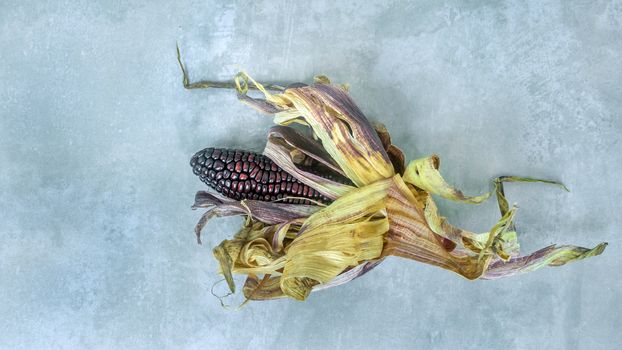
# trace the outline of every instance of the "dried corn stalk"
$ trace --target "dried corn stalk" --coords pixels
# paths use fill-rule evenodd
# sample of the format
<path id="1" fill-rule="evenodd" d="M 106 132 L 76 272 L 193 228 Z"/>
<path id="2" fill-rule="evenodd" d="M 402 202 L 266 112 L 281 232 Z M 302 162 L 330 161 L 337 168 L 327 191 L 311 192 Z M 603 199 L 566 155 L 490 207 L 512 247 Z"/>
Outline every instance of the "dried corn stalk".
<path id="1" fill-rule="evenodd" d="M 233 239 L 224 241 L 213 250 L 231 291 L 235 291 L 233 274 L 247 275 L 243 291 L 247 299 L 260 300 L 288 297 L 304 301 L 312 291 L 340 285 L 366 273 L 388 256 L 398 256 L 437 266 L 454 272 L 468 279 L 494 279 L 534 270 L 544 266 L 555 266 L 601 254 L 608 244 L 602 243 L 591 249 L 573 246 L 550 246 L 525 256 L 519 256 L 519 245 L 513 223 L 516 208 L 508 205 L 503 193 L 503 182 L 555 182 L 528 178 L 504 177 L 496 179 L 494 192 L 469 197 L 445 182 L 438 170 L 440 162 L 436 155 L 412 161 L 405 166 L 403 153 L 392 144 L 388 133 L 382 125 L 372 126 L 350 97 L 343 86 L 332 85 L 327 77 L 318 77 L 314 85 L 297 84 L 273 94 L 243 72 L 236 77 L 235 84 L 240 100 L 259 111 L 273 116 L 276 126 L 270 131 L 264 154 L 298 181 L 308 186 L 332 203 L 326 206 L 318 202 L 306 201 L 302 204 L 293 204 L 290 196 L 271 201 L 249 199 L 237 200 L 205 192 L 198 192 L 194 208 L 208 208 L 195 229 L 198 237 L 207 220 L 213 216 L 246 215 L 247 221 Z M 474 233 L 452 226 L 439 214 L 432 198 L 433 194 L 450 200 L 477 204 L 496 194 L 502 215 L 498 223 L 485 233 Z M 310 164 L 348 179 L 350 183 L 343 183 L 311 172 L 300 163 L 304 159 Z M 250 86 L 265 95 L 263 99 L 252 98 L 246 94 Z M 292 128 L 292 123 L 306 126 L 310 132 L 306 135 Z"/>

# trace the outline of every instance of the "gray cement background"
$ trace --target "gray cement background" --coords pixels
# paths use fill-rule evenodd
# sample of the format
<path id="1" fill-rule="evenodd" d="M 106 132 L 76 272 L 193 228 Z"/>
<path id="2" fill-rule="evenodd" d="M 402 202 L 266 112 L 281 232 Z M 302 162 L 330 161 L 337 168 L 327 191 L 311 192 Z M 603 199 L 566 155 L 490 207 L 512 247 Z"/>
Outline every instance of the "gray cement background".
<path id="1" fill-rule="evenodd" d="M 437 1 L 362 2 L 308 1 L 178 1 L 2 1 L 0 7 L 0 349 L 412 349 L 621 349 L 622 276 L 620 250 L 622 91 L 622 1 L 441 2 Z M 438 153 L 447 179 L 471 194 L 489 190 L 491 178 L 505 174 L 544 177 L 565 181 L 572 193 L 541 185 L 508 185 L 508 198 L 520 206 L 517 221 L 524 253 L 554 243 L 590 246 L 606 240 L 610 245 L 601 257 L 503 280 L 470 282 L 446 271 L 408 260 L 390 259 L 370 274 L 347 285 L 312 295 L 306 303 L 284 300 L 251 304 L 241 311 L 224 310 L 208 290 L 219 278 L 210 248 L 233 233 L 242 220 L 235 218 L 211 222 L 202 247 L 195 244 L 192 228 L 201 213 L 189 210 L 195 191 L 204 188 L 187 164 L 195 150 L 212 145 L 261 150 L 270 121 L 237 102 L 232 91 L 184 91 L 175 57 L 175 41 L 179 42 L 192 79 L 229 79 L 241 67 L 260 80 L 308 81 L 317 73 L 351 84 L 351 94 L 370 119 L 383 121 L 409 159 Z M 441 209 L 456 225 L 475 230 L 486 230 L 498 219 L 494 202 L 477 207 L 439 202 Z"/>

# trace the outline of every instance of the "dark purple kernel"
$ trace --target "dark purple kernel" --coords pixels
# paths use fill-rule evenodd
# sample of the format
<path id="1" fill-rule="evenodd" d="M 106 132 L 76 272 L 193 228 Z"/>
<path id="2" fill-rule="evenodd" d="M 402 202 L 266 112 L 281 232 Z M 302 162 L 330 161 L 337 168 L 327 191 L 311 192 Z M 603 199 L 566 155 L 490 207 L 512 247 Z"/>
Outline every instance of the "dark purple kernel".
<path id="1" fill-rule="evenodd" d="M 231 173 L 229 170 L 224 170 L 223 173 L 223 177 L 226 179 L 230 177 Z"/>
<path id="2" fill-rule="evenodd" d="M 231 180 L 237 180 L 239 175 L 238 174 L 238 173 L 233 172 L 230 177 Z"/>
<path id="3" fill-rule="evenodd" d="M 224 168 L 224 163 L 222 161 L 218 160 L 217 159 L 214 163 L 213 169 L 216 171 L 222 171 Z"/>
<path id="4" fill-rule="evenodd" d="M 249 175 L 251 178 L 255 178 L 259 171 L 260 171 L 258 167 L 253 168 Z"/>

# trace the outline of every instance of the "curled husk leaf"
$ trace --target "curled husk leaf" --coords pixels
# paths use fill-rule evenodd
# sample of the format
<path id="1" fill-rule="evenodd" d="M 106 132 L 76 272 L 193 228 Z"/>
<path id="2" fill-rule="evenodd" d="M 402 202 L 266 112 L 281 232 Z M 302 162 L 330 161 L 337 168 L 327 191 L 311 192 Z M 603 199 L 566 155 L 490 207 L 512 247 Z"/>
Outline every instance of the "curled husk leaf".
<path id="1" fill-rule="evenodd" d="M 197 238 L 208 220 L 214 216 L 244 215 L 248 218 L 239 232 L 230 240 L 224 241 L 212 251 L 231 290 L 235 290 L 233 274 L 247 275 L 243 290 L 247 300 L 262 300 L 286 297 L 303 300 L 313 291 L 344 284 L 368 272 L 389 256 L 398 256 L 437 266 L 454 272 L 468 279 L 494 279 L 531 271 L 544 266 L 555 266 L 601 254 L 606 246 L 605 242 L 591 249 L 567 245 L 547 247 L 525 256 L 520 255 L 514 220 L 517 208 L 508 204 L 502 186 L 507 182 L 541 182 L 562 185 L 554 181 L 515 177 L 500 177 L 494 180 L 494 191 L 470 197 L 448 184 L 439 173 L 440 161 L 436 155 L 415 160 L 405 165 L 403 152 L 393 145 L 387 129 L 381 123 L 372 126 L 347 93 L 347 87 L 332 84 L 326 76 L 317 77 L 313 85 L 295 84 L 280 93 L 272 94 L 243 72 L 235 78 L 239 99 L 259 111 L 273 116 L 276 126 L 270 130 L 264 154 L 293 176 L 334 201 L 328 206 L 291 204 L 245 200 L 236 201 L 206 192 L 198 192 L 194 207 L 208 209 L 196 227 Z M 498 200 L 501 216 L 488 232 L 476 233 L 455 227 L 439 214 L 432 195 L 455 201 L 474 204 L 483 202 L 494 194 Z M 351 183 L 345 184 L 307 171 L 309 164 L 348 179 Z M 247 95 L 250 83 L 264 94 L 264 98 L 254 98 Z M 306 130 L 295 129 L 292 124 L 307 126 Z"/>

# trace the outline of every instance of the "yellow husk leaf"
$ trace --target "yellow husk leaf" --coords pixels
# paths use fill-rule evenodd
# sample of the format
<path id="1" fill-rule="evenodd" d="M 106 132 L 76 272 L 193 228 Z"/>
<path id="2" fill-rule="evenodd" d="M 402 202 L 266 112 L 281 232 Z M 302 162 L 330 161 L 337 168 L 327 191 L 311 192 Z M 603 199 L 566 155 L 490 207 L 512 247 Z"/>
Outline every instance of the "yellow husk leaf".
<path id="1" fill-rule="evenodd" d="M 394 173 L 393 167 L 376 134 L 366 120 L 361 120 L 364 116 L 349 97 L 344 89 L 335 86 L 319 84 L 325 91 L 318 88 L 304 87 L 286 90 L 281 94 L 276 95 L 270 93 L 245 73 L 241 73 L 236 79 L 238 86 L 243 87 L 242 81 L 246 79 L 251 80 L 265 96 L 267 101 L 284 110 L 274 115 L 274 123 L 282 125 L 287 125 L 295 122 L 310 126 L 315 134 L 322 142 L 325 149 L 353 183 L 360 187 L 373 182 L 391 177 Z M 244 88 L 238 88 L 239 93 L 245 93 Z"/>
<path id="2" fill-rule="evenodd" d="M 324 283 L 328 282 L 349 267 L 353 267 L 366 260 L 370 260 L 379 257 L 382 250 L 384 234 L 389 230 L 384 201 L 391 178 L 354 190 L 340 198 L 326 208 L 310 216 L 305 222 L 299 236 L 287 247 L 287 261 L 280 281 L 283 292 L 287 295 L 299 300 L 305 299 L 314 284 L 308 282 Z"/>
<path id="3" fill-rule="evenodd" d="M 432 230 L 425 219 L 425 214 L 417 204 L 417 200 L 401 178 L 396 178 L 400 181 L 395 181 L 390 189 L 386 205 L 390 226 L 383 252 L 383 256 L 393 255 L 408 258 L 441 267 L 455 272 L 469 279 L 474 279 L 480 277 L 486 269 L 492 258 L 493 254 L 485 254 L 480 255 L 468 254 L 461 250 L 455 250 L 456 243 Z"/>
<path id="4" fill-rule="evenodd" d="M 490 197 L 491 193 L 487 193 L 479 196 L 466 196 L 459 190 L 447 184 L 438 170 L 440 163 L 438 156 L 434 155 L 429 157 L 418 159 L 410 162 L 404 174 L 404 181 L 424 190 L 432 194 L 438 195 L 444 198 L 476 204 L 484 201 Z"/>
<path id="5" fill-rule="evenodd" d="M 461 244 L 467 249 L 474 253 L 478 254 L 484 250 L 492 247 L 495 253 L 505 260 L 512 256 L 517 255 L 519 247 L 516 232 L 507 229 L 511 224 L 514 214 L 516 208 L 512 208 L 512 213 L 504 215 L 500 221 L 489 232 L 483 233 L 475 233 L 455 227 L 447 222 L 446 218 L 439 215 L 436 205 L 430 196 L 428 196 L 426 202 L 424 213 L 426 221 L 431 229 L 436 233 L 450 240 L 456 244 Z M 494 240 L 489 243 L 492 233 Z"/>

